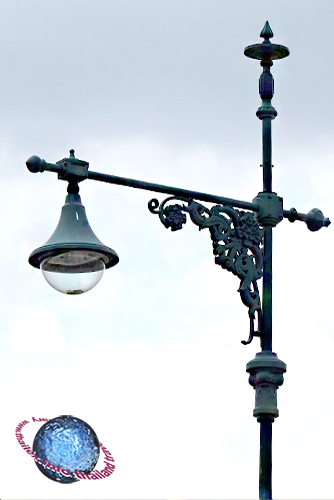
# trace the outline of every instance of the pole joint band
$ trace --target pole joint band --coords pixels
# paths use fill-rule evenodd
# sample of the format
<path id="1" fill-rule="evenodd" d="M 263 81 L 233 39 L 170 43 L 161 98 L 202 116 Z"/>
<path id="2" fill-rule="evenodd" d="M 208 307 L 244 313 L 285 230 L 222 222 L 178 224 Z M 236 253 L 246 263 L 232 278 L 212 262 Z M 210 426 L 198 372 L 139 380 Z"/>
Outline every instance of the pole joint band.
<path id="1" fill-rule="evenodd" d="M 255 407 L 252 414 L 260 421 L 264 419 L 274 420 L 279 414 L 277 406 L 277 388 L 282 385 L 284 380 L 283 375 L 286 371 L 286 364 L 277 358 L 276 354 L 270 351 L 263 351 L 256 354 L 255 358 L 246 365 L 246 370 L 249 374 L 249 382 L 255 390 Z"/>

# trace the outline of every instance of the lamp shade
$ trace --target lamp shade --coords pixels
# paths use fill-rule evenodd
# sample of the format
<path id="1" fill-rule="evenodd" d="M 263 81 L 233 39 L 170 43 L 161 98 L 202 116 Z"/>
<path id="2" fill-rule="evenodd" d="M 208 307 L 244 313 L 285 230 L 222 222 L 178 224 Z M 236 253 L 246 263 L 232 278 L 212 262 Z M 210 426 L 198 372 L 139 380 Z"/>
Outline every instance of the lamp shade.
<path id="1" fill-rule="evenodd" d="M 94 287 L 102 276 L 104 269 L 118 264 L 119 258 L 116 252 L 102 243 L 96 236 L 90 226 L 79 194 L 69 193 L 66 198 L 57 227 L 52 235 L 46 243 L 32 252 L 29 257 L 29 262 L 33 267 L 41 268 L 44 276 L 51 286 L 64 293 L 71 294 L 80 294 Z"/>

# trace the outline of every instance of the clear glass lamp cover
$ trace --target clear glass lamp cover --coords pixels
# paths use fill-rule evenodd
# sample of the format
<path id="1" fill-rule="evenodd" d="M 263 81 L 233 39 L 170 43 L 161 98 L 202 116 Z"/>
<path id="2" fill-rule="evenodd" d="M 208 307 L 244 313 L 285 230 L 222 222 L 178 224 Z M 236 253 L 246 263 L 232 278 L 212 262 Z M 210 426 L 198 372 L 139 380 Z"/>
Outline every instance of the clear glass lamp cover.
<path id="1" fill-rule="evenodd" d="M 70 250 L 44 260 L 41 264 L 41 269 L 44 277 L 49 284 L 55 289 L 63 293 L 71 295 L 75 295 L 84 293 L 96 286 L 102 277 L 105 267 L 104 256 L 100 253 L 88 250 Z"/>

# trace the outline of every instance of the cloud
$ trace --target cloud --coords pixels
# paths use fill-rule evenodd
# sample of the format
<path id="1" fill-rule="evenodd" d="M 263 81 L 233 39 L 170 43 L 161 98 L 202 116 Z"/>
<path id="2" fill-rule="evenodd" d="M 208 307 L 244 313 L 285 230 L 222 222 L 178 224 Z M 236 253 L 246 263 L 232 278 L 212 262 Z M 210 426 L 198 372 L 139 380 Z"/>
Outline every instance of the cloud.
<path id="1" fill-rule="evenodd" d="M 47 356 L 56 357 L 66 349 L 66 341 L 61 331 L 57 316 L 54 312 L 48 309 L 43 304 L 38 304 L 29 309 L 24 309 L 17 313 L 17 317 L 13 320 L 8 322 L 8 332 L 7 340 L 17 355 L 21 357 L 34 357 Z"/>

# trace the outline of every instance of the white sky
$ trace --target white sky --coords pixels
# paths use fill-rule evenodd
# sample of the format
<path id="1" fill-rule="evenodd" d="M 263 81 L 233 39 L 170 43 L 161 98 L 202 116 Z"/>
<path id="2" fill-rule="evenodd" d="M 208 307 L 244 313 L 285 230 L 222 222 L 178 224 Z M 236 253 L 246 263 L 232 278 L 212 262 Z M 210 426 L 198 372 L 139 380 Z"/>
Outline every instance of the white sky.
<path id="1" fill-rule="evenodd" d="M 83 296 L 65 296 L 53 290 L 27 261 L 30 252 L 47 240 L 55 228 L 66 193 L 66 184 L 58 181 L 55 174 L 31 175 L 24 164 L 33 153 L 53 163 L 67 156 L 70 148 L 94 170 L 251 201 L 261 189 L 261 124 L 254 114 L 261 102 L 258 93 L 259 63 L 243 57 L 244 46 L 260 42 L 259 34 L 267 18 L 275 35 L 273 42 L 289 46 L 291 56 L 274 64 L 276 119 L 273 123 L 273 187 L 284 200 L 284 207 L 306 212 L 316 206 L 334 220 L 333 21 L 333 1 L 191 0 L 50 0 L 0 1 L 0 129 L 2 262 L 1 283 L 1 414 L 0 495 L 2 499 L 149 499 L 256 498 L 258 494 L 259 425 L 253 417 L 254 395 L 244 368 L 260 349 L 257 338 L 249 347 L 239 342 L 248 337 L 248 316 L 237 291 L 239 280 L 214 264 L 209 233 L 201 232 L 189 222 L 182 231 L 170 234 L 147 209 L 147 203 L 155 194 L 88 181 L 81 185 L 81 194 L 91 226 L 100 239 L 119 253 L 120 263 L 106 273 L 97 287 Z M 333 227 L 311 234 L 303 223 L 284 221 L 274 230 L 274 349 L 288 367 L 284 385 L 277 391 L 280 414 L 273 427 L 273 493 L 276 498 L 333 498 L 333 373 L 334 335 L 332 315 L 333 267 L 330 260 L 334 242 Z M 88 422 L 115 458 L 116 472 L 106 480 L 60 485 L 45 478 L 15 440 L 14 429 L 22 420 L 34 417 L 52 418 L 69 413 Z M 31 445 L 39 424 L 26 428 L 25 441 Z"/>

